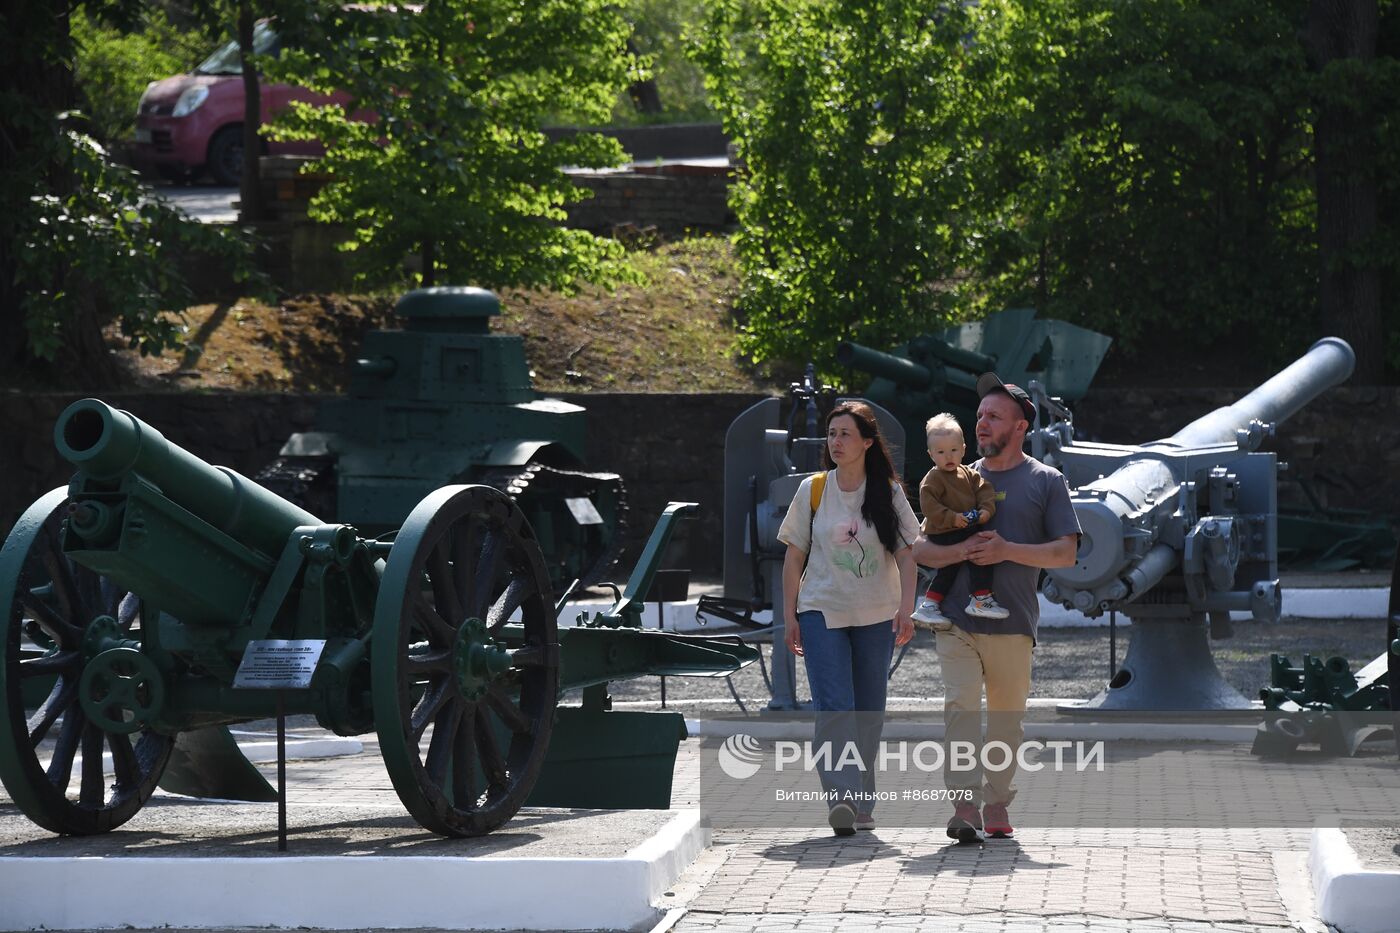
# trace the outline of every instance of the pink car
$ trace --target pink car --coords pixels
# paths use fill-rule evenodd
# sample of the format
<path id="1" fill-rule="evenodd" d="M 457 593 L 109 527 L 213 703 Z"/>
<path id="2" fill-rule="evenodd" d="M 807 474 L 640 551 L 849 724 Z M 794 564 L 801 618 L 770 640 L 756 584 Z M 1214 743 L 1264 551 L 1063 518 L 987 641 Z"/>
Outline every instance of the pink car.
<path id="1" fill-rule="evenodd" d="M 234 187 L 240 183 L 243 154 L 242 127 L 245 110 L 240 57 L 237 43 L 231 40 L 190 73 L 151 82 L 140 100 L 136 124 L 134 157 L 138 167 L 172 179 L 186 179 L 206 171 L 216 184 Z M 261 82 L 261 123 L 294 100 L 323 101 L 327 98 L 300 87 Z M 277 56 L 281 42 L 271 22 L 261 21 L 255 27 L 254 46 L 256 53 Z M 320 155 L 324 150 L 318 143 L 264 141 L 264 154 Z"/>

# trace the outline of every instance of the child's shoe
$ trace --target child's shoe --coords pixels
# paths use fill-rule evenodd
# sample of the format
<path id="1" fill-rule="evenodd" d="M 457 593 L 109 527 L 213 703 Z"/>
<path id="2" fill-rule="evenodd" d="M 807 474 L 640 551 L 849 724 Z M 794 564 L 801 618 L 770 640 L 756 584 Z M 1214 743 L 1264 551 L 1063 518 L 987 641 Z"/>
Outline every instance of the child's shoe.
<path id="1" fill-rule="evenodd" d="M 911 618 L 916 628 L 932 631 L 945 631 L 951 628 L 952 624 L 950 620 L 942 614 L 940 602 L 925 595 L 920 602 Z"/>
<path id="2" fill-rule="evenodd" d="M 984 596 L 976 596 L 972 597 L 965 611 L 968 616 L 986 619 L 1001 620 L 1008 618 L 1010 614 L 1008 610 L 1000 605 L 991 593 Z"/>

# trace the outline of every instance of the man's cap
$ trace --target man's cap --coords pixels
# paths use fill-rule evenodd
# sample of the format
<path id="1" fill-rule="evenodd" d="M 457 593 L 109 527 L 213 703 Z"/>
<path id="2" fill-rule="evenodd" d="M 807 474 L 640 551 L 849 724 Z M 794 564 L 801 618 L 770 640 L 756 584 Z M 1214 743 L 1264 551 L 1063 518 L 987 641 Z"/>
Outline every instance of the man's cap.
<path id="1" fill-rule="evenodd" d="M 1028 422 L 1034 424 L 1036 413 L 1035 406 L 1027 392 L 1018 386 L 1008 383 L 1004 383 L 995 373 L 989 372 L 979 377 L 976 388 L 980 399 L 992 392 L 999 391 L 1004 392 L 1019 404 Z"/>

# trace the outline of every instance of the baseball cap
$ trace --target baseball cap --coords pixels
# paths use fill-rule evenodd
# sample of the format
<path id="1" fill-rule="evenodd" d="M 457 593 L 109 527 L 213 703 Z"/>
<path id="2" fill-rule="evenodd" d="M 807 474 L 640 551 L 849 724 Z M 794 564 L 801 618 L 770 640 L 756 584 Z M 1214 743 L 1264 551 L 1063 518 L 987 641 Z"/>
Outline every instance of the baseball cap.
<path id="1" fill-rule="evenodd" d="M 1035 406 L 1027 392 L 1023 389 L 1013 384 L 1005 383 L 994 373 L 988 372 L 979 377 L 976 387 L 979 398 L 984 397 L 995 390 L 1004 392 L 1019 404 L 1028 422 L 1034 423 L 1036 414 Z"/>

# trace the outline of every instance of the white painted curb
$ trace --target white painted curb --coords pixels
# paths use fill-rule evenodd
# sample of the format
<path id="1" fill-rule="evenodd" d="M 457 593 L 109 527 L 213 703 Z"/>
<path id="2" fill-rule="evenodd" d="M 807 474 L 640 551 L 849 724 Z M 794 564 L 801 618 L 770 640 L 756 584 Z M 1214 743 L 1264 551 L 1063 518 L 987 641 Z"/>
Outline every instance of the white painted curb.
<path id="1" fill-rule="evenodd" d="M 295 740 L 289 736 L 285 743 L 287 760 L 314 759 L 356 755 L 363 751 L 363 744 L 360 740 L 349 737 L 328 736 Z M 254 735 L 261 737 L 263 733 L 241 733 L 234 730 L 233 735 L 237 741 L 239 749 L 250 762 L 269 762 L 277 760 L 277 744 L 275 740 L 249 740 L 247 736 Z"/>
<path id="2" fill-rule="evenodd" d="M 1389 587 L 1340 587 L 1336 588 L 1285 588 L 1282 592 L 1282 606 L 1285 619 L 1353 620 L 1358 619 L 1384 619 L 1388 617 Z M 716 619 L 704 627 L 696 621 L 697 600 L 691 600 L 665 604 L 664 620 L 667 631 L 689 634 L 705 634 L 717 631 L 733 635 L 734 628 L 722 620 Z M 1107 627 L 1110 621 L 1107 613 L 1091 618 L 1076 610 L 1068 610 L 1038 594 L 1040 606 L 1039 626 L 1043 628 L 1076 627 Z M 584 609 L 593 612 L 609 607 L 612 602 L 590 602 L 569 603 L 561 614 L 560 625 L 572 625 L 576 610 Z M 646 603 L 642 611 L 643 627 L 657 628 L 659 616 L 656 603 Z M 754 613 L 755 624 L 766 627 L 771 616 L 768 610 Z M 1231 612 L 1232 619 L 1247 620 L 1252 616 L 1246 612 Z M 1129 627 L 1130 618 L 1120 613 L 1116 624 Z"/>
<path id="3" fill-rule="evenodd" d="M 1077 721 L 1050 723 L 1025 722 L 1024 738 L 1038 740 L 1133 741 L 1187 741 L 1238 744 L 1252 743 L 1257 731 L 1255 725 L 1239 724 L 1114 722 L 1110 721 Z M 760 740 L 807 740 L 813 735 L 813 720 L 768 721 L 751 718 L 742 720 L 714 720 L 686 719 L 686 729 L 691 736 L 726 737 L 737 734 L 746 734 Z M 945 734 L 943 722 L 906 722 L 887 720 L 882 731 L 883 741 L 914 740 L 941 740 Z"/>
<path id="4" fill-rule="evenodd" d="M 1348 843 L 1342 830 L 1335 828 L 1314 828 L 1310 842 L 1309 863 L 1319 918 L 1344 933 L 1395 933 L 1400 930 L 1400 871 L 1366 870 Z"/>
<path id="5" fill-rule="evenodd" d="M 4 904 L 3 929 L 220 928 L 254 927 L 328 929 L 565 930 L 630 929 L 651 926 L 665 911 L 654 903 L 709 842 L 696 810 L 678 811 L 655 836 L 619 858 L 304 857 L 278 856 L 237 858 L 43 857 L 0 857 L 0 904 Z"/>

